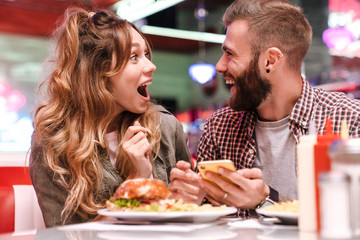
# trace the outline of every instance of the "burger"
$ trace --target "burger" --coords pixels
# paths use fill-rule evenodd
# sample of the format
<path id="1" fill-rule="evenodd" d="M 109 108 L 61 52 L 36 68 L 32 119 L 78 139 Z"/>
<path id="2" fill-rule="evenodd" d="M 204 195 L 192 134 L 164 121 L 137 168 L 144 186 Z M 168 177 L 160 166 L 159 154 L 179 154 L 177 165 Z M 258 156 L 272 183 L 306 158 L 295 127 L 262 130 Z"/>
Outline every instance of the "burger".
<path id="1" fill-rule="evenodd" d="M 165 183 L 160 180 L 154 179 L 149 179 L 139 178 L 137 179 L 133 179 L 127 180 L 120 185 L 112 197 L 106 201 L 106 206 L 108 210 L 112 211 L 135 212 L 163 212 L 186 211 L 205 211 L 222 210 L 226 209 L 226 204 L 219 207 L 214 207 L 209 204 L 204 204 L 200 206 L 194 203 L 186 203 L 181 199 L 177 200 L 173 199 L 168 199 L 169 192 Z"/>
<path id="2" fill-rule="evenodd" d="M 136 179 L 131 179 L 124 182 L 119 186 L 114 194 L 106 203 L 107 208 L 112 211 L 161 211 L 161 209 L 165 207 L 165 209 L 169 207 L 167 204 L 168 203 L 167 198 L 169 194 L 167 187 L 163 181 L 156 179 L 152 179 L 138 178 Z"/>

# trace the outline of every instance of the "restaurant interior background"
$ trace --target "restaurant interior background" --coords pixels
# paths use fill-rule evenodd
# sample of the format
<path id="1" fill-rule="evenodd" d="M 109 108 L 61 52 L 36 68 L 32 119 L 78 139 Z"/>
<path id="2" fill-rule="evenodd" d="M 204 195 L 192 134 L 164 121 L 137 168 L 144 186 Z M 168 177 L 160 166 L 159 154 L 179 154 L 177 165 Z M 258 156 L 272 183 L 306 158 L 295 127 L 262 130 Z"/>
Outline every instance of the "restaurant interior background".
<path id="1" fill-rule="evenodd" d="M 204 120 L 217 109 L 225 104 L 230 94 L 220 74 L 210 75 L 209 81 L 204 84 L 194 81 L 189 75 L 189 66 L 199 62 L 215 65 L 222 52 L 221 43 L 224 37 L 224 30 L 220 20 L 223 13 L 232 0 L 123 0 L 119 2 L 115 0 L 1 0 L 0 7 L 0 153 L 25 152 L 29 149 L 31 135 L 33 130 L 31 117 L 34 110 L 38 84 L 48 75 L 45 60 L 53 48 L 49 37 L 55 25 L 56 20 L 69 5 L 78 5 L 90 8 L 123 8 L 128 15 L 146 34 L 153 46 L 153 61 L 157 67 L 152 85 L 149 87 L 151 96 L 172 111 L 183 124 L 185 130 L 188 134 L 190 151 L 195 156 L 196 147 Z M 311 84 L 333 91 L 343 91 L 355 98 L 360 98 L 360 40 L 360 0 L 292 0 L 291 2 L 301 6 L 313 27 L 313 42 L 304 63 L 303 74 Z"/>

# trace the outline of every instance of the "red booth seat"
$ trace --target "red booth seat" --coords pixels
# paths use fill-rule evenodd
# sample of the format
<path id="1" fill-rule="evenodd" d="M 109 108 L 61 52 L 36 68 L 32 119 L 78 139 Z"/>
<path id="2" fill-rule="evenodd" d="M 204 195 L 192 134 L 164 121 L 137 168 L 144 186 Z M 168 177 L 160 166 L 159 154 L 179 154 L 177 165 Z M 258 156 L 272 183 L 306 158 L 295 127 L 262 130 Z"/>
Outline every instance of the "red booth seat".
<path id="1" fill-rule="evenodd" d="M 27 167 L 13 166 L 0 167 L 0 186 L 24 185 L 32 185 L 29 173 L 29 168 Z"/>
<path id="2" fill-rule="evenodd" d="M 29 176 L 29 170 L 27 166 L 24 167 L 20 166 L 0 166 L 0 223 L 0 233 L 24 231 L 28 230 L 44 228 L 45 227 L 40 209 L 38 205 L 37 198 Z"/>
<path id="3" fill-rule="evenodd" d="M 0 186 L 0 211 L 2 214 L 0 228 L 0 233 L 11 232 L 15 230 L 15 200 L 14 191 L 12 186 Z"/>

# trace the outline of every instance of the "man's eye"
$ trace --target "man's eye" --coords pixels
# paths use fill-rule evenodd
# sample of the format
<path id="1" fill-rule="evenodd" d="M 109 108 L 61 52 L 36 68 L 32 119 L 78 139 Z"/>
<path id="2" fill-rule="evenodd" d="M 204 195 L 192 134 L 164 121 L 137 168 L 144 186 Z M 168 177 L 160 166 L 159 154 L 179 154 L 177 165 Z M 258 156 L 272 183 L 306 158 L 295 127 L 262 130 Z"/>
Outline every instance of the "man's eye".
<path id="1" fill-rule="evenodd" d="M 231 56 L 233 54 L 231 52 L 227 51 L 225 51 L 225 53 L 227 56 Z"/>

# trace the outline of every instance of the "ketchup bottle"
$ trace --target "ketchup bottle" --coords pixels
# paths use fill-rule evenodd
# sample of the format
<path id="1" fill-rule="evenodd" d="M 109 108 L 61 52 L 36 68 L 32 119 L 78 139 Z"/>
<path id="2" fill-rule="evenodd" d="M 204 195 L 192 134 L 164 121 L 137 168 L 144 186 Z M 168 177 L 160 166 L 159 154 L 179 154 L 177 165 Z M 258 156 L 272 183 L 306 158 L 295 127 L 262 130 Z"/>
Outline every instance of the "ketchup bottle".
<path id="1" fill-rule="evenodd" d="M 321 228 L 320 202 L 319 197 L 320 193 L 318 192 L 320 191 L 318 182 L 320 173 L 327 172 L 331 170 L 331 162 L 330 158 L 328 154 L 328 149 L 332 142 L 341 138 L 340 135 L 333 134 L 332 128 L 332 123 L 330 119 L 327 119 L 325 129 L 325 134 L 317 136 L 317 142 L 314 146 L 314 159 L 315 187 L 316 209 L 317 231 L 320 232 Z"/>

